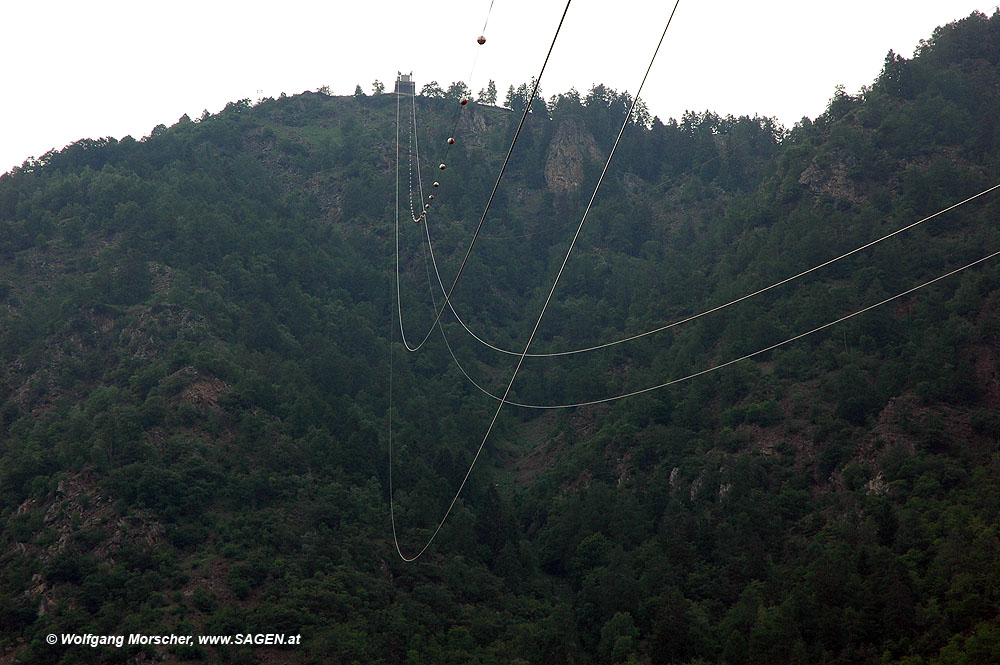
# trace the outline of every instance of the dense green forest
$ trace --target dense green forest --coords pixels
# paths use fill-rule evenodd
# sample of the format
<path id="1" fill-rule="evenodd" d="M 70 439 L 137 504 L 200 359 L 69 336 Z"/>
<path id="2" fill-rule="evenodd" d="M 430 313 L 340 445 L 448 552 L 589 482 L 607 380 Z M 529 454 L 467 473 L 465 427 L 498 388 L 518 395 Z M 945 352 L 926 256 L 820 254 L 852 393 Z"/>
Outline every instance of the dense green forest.
<path id="1" fill-rule="evenodd" d="M 461 374 L 438 333 L 413 355 L 399 341 L 394 275 L 397 97 L 313 93 L 228 105 L 222 112 L 155 128 L 143 139 L 86 139 L 23 164 L 0 180 L 0 664 L 146 662 L 437 664 L 786 664 L 981 665 L 1000 663 L 1000 264 L 995 259 L 839 325 L 742 363 L 642 396 L 567 411 L 506 408 L 451 517 L 424 557 L 408 565 L 396 553 L 389 517 L 388 439 L 392 420 L 394 502 L 400 545 L 410 555 L 428 539 L 464 475 L 496 404 Z M 890 52 L 877 79 L 855 96 L 837 89 L 823 114 L 787 130 L 767 118 L 692 112 L 666 122 L 637 113 L 627 131 L 532 351 L 556 351 L 593 345 L 676 321 L 785 278 L 1000 183 L 1000 17 L 977 14 L 938 29 L 908 59 Z M 532 111 L 453 303 L 470 329 L 497 346 L 520 352 L 632 99 L 604 86 L 531 100 L 529 85 L 509 90 L 505 107 L 473 102 L 461 110 L 446 173 L 437 171 L 462 83 L 415 98 L 426 176 L 442 182 L 427 222 L 444 280 L 456 272 L 524 107 Z M 1000 195 L 993 193 L 775 290 L 665 332 L 594 353 L 526 361 L 510 399 L 538 405 L 593 400 L 668 381 L 774 344 L 1000 250 Z M 403 327 L 419 340 L 442 299 L 425 251 L 424 227 L 410 222 L 403 202 L 399 242 Z M 47 634 L 220 634 L 301 633 L 301 647 L 48 645 Z M 447 314 L 442 326 L 462 367 L 488 390 L 501 393 L 517 359 L 482 348 Z"/>

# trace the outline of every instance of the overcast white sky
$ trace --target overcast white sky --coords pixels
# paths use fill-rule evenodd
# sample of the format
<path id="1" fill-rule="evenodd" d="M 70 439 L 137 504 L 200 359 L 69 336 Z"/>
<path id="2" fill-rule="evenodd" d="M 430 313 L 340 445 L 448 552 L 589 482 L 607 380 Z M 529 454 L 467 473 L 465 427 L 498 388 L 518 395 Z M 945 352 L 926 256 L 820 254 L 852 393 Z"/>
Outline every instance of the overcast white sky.
<path id="1" fill-rule="evenodd" d="M 329 84 L 335 94 L 350 94 L 359 82 L 368 93 L 376 77 L 390 86 L 397 70 L 413 71 L 418 87 L 432 78 L 444 84 L 464 79 L 477 91 L 491 78 L 497 80 L 501 99 L 507 86 L 529 80 L 538 70 L 565 3 L 561 0 L 495 0 L 483 48 L 476 44 L 490 0 L 390 0 L 334 1 L 106 0 L 39 0 L 31 2 L 5 2 L 0 32 L 4 58 L 0 84 L 0 172 L 81 138 L 144 136 L 158 123 L 173 124 L 184 112 L 196 118 L 204 108 L 215 113 L 231 100 L 296 93 Z M 787 125 L 822 112 L 838 83 L 853 93 L 876 77 L 889 48 L 909 57 L 921 38 L 928 38 L 935 27 L 979 10 L 992 15 L 997 0 L 842 0 L 836 3 L 796 0 L 682 1 L 644 96 L 652 112 L 665 119 L 691 110 L 774 116 Z M 620 90 L 635 90 L 673 4 L 671 0 L 574 0 L 542 86 L 546 97 L 574 86 L 582 92 L 598 81 Z M 477 50 L 479 57 L 471 82 L 468 77 Z"/>

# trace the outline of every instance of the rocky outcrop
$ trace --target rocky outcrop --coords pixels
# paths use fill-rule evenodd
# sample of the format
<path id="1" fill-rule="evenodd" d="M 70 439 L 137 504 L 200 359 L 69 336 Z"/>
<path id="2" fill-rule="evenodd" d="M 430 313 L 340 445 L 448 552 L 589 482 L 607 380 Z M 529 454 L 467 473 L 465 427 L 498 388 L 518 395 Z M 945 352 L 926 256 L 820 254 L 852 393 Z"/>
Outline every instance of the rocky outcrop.
<path id="1" fill-rule="evenodd" d="M 548 188 L 558 193 L 574 192 L 578 189 L 582 181 L 584 173 L 584 166 L 588 160 L 598 160 L 601 156 L 593 137 L 575 120 L 567 120 L 559 126 L 549 147 L 545 168 L 545 178 Z"/>
<path id="2" fill-rule="evenodd" d="M 24 542 L 19 542 L 6 552 L 0 552 L 0 567 L 7 565 L 13 557 L 27 557 L 37 562 L 40 569 L 55 557 L 81 547 L 78 541 L 83 533 L 96 540 L 83 550 L 98 563 L 112 566 L 121 549 L 131 547 L 154 549 L 163 542 L 166 530 L 162 524 L 146 516 L 142 510 L 133 509 L 125 516 L 114 504 L 114 499 L 101 490 L 96 475 L 88 470 L 71 474 L 59 481 L 56 491 L 46 498 L 29 498 L 19 505 L 14 514 L 15 518 L 28 519 L 32 516 L 41 523 L 40 535 Z M 55 584 L 40 572 L 32 577 L 31 584 L 26 593 L 37 601 L 37 615 L 41 616 L 66 599 L 60 597 Z"/>
<path id="3" fill-rule="evenodd" d="M 825 195 L 830 196 L 837 200 L 844 200 L 856 204 L 862 204 L 865 199 L 857 189 L 849 174 L 854 167 L 856 160 L 850 155 L 844 154 L 835 159 L 828 155 L 824 155 L 823 161 L 815 157 L 812 162 L 802 173 L 798 182 L 808 188 L 815 198 Z"/>

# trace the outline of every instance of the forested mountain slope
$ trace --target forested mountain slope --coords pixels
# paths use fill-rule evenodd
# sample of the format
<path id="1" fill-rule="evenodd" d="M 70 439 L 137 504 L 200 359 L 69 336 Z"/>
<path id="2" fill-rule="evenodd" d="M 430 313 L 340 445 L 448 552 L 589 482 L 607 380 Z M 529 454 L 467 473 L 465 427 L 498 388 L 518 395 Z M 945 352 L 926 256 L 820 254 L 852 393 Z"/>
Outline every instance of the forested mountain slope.
<path id="1" fill-rule="evenodd" d="M 392 351 L 393 481 L 400 543 L 408 555 L 425 543 L 465 473 L 495 405 L 460 373 L 439 334 L 413 355 L 399 344 L 394 299 L 396 119 L 409 117 L 394 95 L 340 98 L 305 92 L 158 127 L 142 140 L 83 140 L 0 178 L 0 663 L 152 662 L 521 663 L 875 663 L 902 664 L 1000 663 L 1000 264 L 986 262 L 856 318 L 739 364 L 637 397 L 569 410 L 506 409 L 453 514 L 424 558 L 407 565 L 396 554 L 388 517 L 389 347 Z M 1000 183 L 1000 13 L 973 16 L 935 31 L 910 60 L 890 53 L 877 80 L 857 97 L 837 91 L 824 114 L 786 131 L 767 119 L 690 113 L 676 122 L 638 117 L 628 130 L 532 350 L 549 352 L 595 345 L 679 320 L 789 277 Z M 659 384 L 770 346 L 1000 250 L 1000 195 L 992 193 L 777 289 L 656 335 L 588 354 L 528 360 L 511 397 L 533 405 L 589 401 Z M 456 293 L 455 306 L 470 329 L 497 346 L 520 352 L 628 106 L 629 96 L 598 86 L 534 103 L 509 171 Z M 446 172 L 437 172 L 456 100 L 422 96 L 415 100 L 425 176 L 442 182 L 427 222 L 445 281 L 457 270 L 525 104 L 524 86 L 504 109 L 474 103 L 462 110 Z M 304 636 L 297 647 L 103 647 L 48 645 L 47 634 L 288 633 Z M 427 331 L 441 295 L 421 244 L 425 227 L 410 223 L 404 202 L 400 232 L 401 308 L 408 337 Z M 443 326 L 462 367 L 488 390 L 501 393 L 515 361 L 472 341 L 449 313 Z M 407 196 L 407 135 L 403 131 L 401 188 Z"/>

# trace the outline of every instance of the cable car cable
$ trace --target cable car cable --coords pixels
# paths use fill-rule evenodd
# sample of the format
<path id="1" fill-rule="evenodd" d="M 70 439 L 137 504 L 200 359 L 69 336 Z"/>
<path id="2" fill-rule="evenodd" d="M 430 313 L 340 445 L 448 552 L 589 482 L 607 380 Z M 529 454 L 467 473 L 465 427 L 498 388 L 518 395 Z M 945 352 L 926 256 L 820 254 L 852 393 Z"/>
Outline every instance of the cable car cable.
<path id="1" fill-rule="evenodd" d="M 494 0 L 491 0 L 488 10 L 487 15 L 485 20 L 481 31 L 481 35 L 484 36 L 486 32 L 486 28 L 494 5 Z"/>
<path id="2" fill-rule="evenodd" d="M 611 397 L 570 404 L 546 406 L 536 406 L 507 401 L 510 405 L 526 408 L 547 409 L 580 407 L 594 405 L 634 396 L 656 390 L 700 376 L 737 363 L 786 345 L 810 335 L 843 322 L 909 294 L 1000 255 L 1000 251 L 996 251 L 984 257 L 904 291 L 857 311 L 777 343 L 737 358 L 679 378 L 653 386 Z"/>
<path id="3" fill-rule="evenodd" d="M 419 162 L 419 151 L 418 144 L 415 148 L 416 136 L 416 131 L 410 131 L 409 142 L 407 154 L 408 160 L 408 201 L 411 218 L 413 222 L 418 223 L 422 221 L 426 216 L 426 209 L 423 208 L 423 192 Z M 419 217 L 414 209 L 413 200 L 413 173 L 414 151 L 416 152 L 418 187 L 418 194 L 420 198 L 421 211 Z"/>
<path id="4" fill-rule="evenodd" d="M 585 211 L 582 219 L 548 295 L 543 305 L 535 325 L 517 364 L 503 397 L 498 398 L 500 403 L 495 414 L 489 425 L 481 443 L 457 491 L 444 515 L 436 528 L 424 546 L 412 557 L 406 557 L 402 552 L 397 537 L 394 516 L 393 514 L 393 533 L 395 546 L 400 557 L 405 561 L 413 561 L 424 553 L 436 537 L 447 519 L 470 476 L 495 423 L 504 404 L 509 404 L 531 408 L 566 408 L 596 404 L 624 398 L 655 390 L 711 372 L 774 349 L 820 331 L 871 310 L 943 279 L 1000 255 L 1000 251 L 991 254 L 926 282 L 850 314 L 801 334 L 765 348 L 759 350 L 736 359 L 731 360 L 687 376 L 654 386 L 613 397 L 572 404 L 543 407 L 533 407 L 530 405 L 519 404 L 506 399 L 509 394 L 515 380 L 524 360 L 528 355 L 529 348 L 544 315 L 548 305 L 560 279 L 587 217 L 601 183 L 607 171 L 611 159 L 624 131 L 624 125 L 614 146 L 599 180 L 593 196 Z M 878 240 L 816 267 L 771 286 L 732 302 L 709 311 L 716 311 L 721 308 L 747 298 L 808 273 L 841 258 L 861 250 L 884 239 L 884 238 Z M 454 313 L 454 309 L 450 304 L 450 299 L 458 280 L 458 276 L 456 276 L 456 280 L 446 295 L 445 303 L 439 311 L 432 326 L 432 330 L 435 325 L 441 329 L 442 334 L 444 334 L 443 328 L 440 323 L 440 318 L 446 306 L 451 308 Z M 390 415 L 390 506 L 392 512 L 391 454 L 391 411 Z M 886 238 L 894 235 L 925 221 L 930 218 L 925 219 L 906 227 L 886 236 Z M 679 4 L 679 0 L 677 0 L 667 24 L 668 29 L 677 7 Z M 398 252 L 396 259 L 397 279 L 397 296 L 399 291 L 398 278 Z M 661 38 L 656 51 L 658 52 L 666 32 L 665 27 L 664 34 Z M 594 348 L 602 348 L 613 345 L 615 343 L 609 343 Z M 648 332 L 632 337 L 631 339 L 643 336 L 653 332 Z M 390 383 L 392 378 L 391 371 L 391 347 L 390 350 Z M 398 152 L 398 124 L 397 126 L 397 154 Z M 398 222 L 397 224 L 397 251 L 398 249 Z M 533 93 L 528 105 L 530 108 L 530 101 L 533 101 L 534 95 Z M 482 220 L 476 234 L 482 228 Z M 709 312 L 706 312 L 691 318 L 696 318 Z M 565 352 L 549 355 L 565 355 Z M 1000 185 L 998 185 L 986 191 L 991 191 Z M 469 253 L 467 253 L 465 258 L 467 262 Z M 427 337 L 426 335 L 421 345 L 426 341 Z M 952 208 L 962 204 L 962 203 L 953 205 Z M 976 196 L 961 202 L 964 203 Z M 397 223 L 398 221 L 398 205 L 397 207 Z M 646 74 L 648 77 L 649 70 L 648 68 Z M 637 93 L 636 100 L 640 97 Z M 638 91 L 641 92 L 642 85 Z M 642 82 L 645 83 L 645 76 Z M 466 262 L 463 261 L 463 268 Z M 397 162 L 397 172 L 398 170 L 398 160 Z M 476 241 L 474 236 L 473 243 Z M 462 273 L 460 268 L 459 275 Z M 655 61 L 655 52 L 653 58 Z M 652 67 L 652 61 L 649 66 Z M 942 213 L 936 213 L 935 216 Z M 521 118 L 523 123 L 524 117 Z"/>
<path id="5" fill-rule="evenodd" d="M 420 190 L 421 210 L 420 215 L 416 215 L 412 204 L 412 171 L 413 165 L 412 156 L 408 152 L 409 165 L 410 207 L 411 217 L 416 224 L 420 222 L 425 218 L 430 205 L 424 202 L 422 186 Z M 485 33 L 495 0 L 491 0 L 484 22 L 481 34 L 477 41 L 481 47 L 485 42 Z M 411 99 L 413 110 L 413 131 L 411 135 L 411 147 L 417 136 L 416 125 L 415 100 L 416 93 L 415 84 Z M 450 136 L 454 136 L 458 121 L 458 113 L 466 102 L 463 100 L 460 106 L 456 108 L 452 115 Z M 447 158 L 455 138 L 449 138 L 442 163 L 442 170 L 447 162 Z M 468 78 L 470 83 L 476 68 L 480 51 L 477 49 Z M 396 92 L 397 96 L 397 143 L 398 141 L 398 124 L 399 120 L 398 105 L 398 98 L 400 93 L 399 78 L 397 78 Z M 419 157 L 419 152 L 417 149 L 417 160 L 416 167 L 419 181 L 421 175 Z M 438 182 L 433 185 L 438 188 Z M 432 194 L 429 199 L 435 198 Z"/>
<path id="6" fill-rule="evenodd" d="M 413 561 L 424 553 L 439 533 L 453 509 L 477 462 L 507 399 L 537 331 L 582 230 L 601 184 L 607 172 L 616 150 L 658 54 L 674 17 L 680 0 L 676 0 L 665 27 L 654 52 L 621 130 L 613 145 L 589 203 L 586 208 L 561 265 L 521 354 L 502 397 L 473 458 L 458 488 L 442 518 L 432 534 L 421 549 L 413 557 L 406 557 L 402 552 L 394 534 L 394 540 L 398 555 L 405 561 Z M 447 305 L 446 301 L 427 336 L 437 325 Z M 534 99 L 534 91 L 529 98 L 525 114 Z"/>
<path id="7" fill-rule="evenodd" d="M 481 31 L 480 37 L 476 39 L 479 46 L 483 46 L 486 40 L 485 37 L 487 27 L 495 0 L 491 0 Z M 472 88 L 473 76 L 475 72 L 481 50 L 477 48 L 469 74 L 467 78 L 470 97 L 472 93 Z M 449 137 L 455 136 L 461 109 L 464 104 L 455 107 L 450 125 L 451 129 Z M 455 141 L 449 140 L 445 149 L 444 157 L 441 161 L 447 164 L 447 158 Z"/>
<path id="8" fill-rule="evenodd" d="M 412 346 L 404 339 L 404 347 L 411 352 L 417 351 L 422 347 L 433 332 L 437 323 L 449 305 L 452 294 L 457 286 L 474 247 L 483 227 L 525 122 L 531 106 L 530 100 L 522 114 L 506 157 L 503 162 L 495 184 L 489 197 L 485 208 L 452 284 L 445 296 L 445 300 L 427 331 L 418 344 Z M 529 99 L 533 101 L 571 4 L 573 0 L 567 0 L 564 10 Z M 398 96 L 397 94 L 397 201 L 396 216 L 398 220 Z M 397 290 L 399 278 L 397 254 L 396 270 Z M 397 252 L 398 250 L 398 227 L 397 229 Z M 400 316 L 400 327 L 402 331 L 402 320 Z"/>
<path id="9" fill-rule="evenodd" d="M 963 200 L 851 250 L 772 284 L 698 313 L 659 327 L 609 342 L 571 350 L 541 353 L 530 353 L 527 357 L 557 357 L 595 351 L 649 336 L 692 321 L 752 298 L 814 272 L 920 225 L 1000 188 L 1000 182 Z M 485 340 L 469 328 L 449 301 L 448 306 L 458 322 L 467 333 L 481 344 L 497 352 L 508 355 L 518 355 L 518 352 L 501 348 Z M 433 246 L 431 246 L 432 262 L 434 259 Z M 435 271 L 438 266 L 434 261 Z"/>
<path id="10" fill-rule="evenodd" d="M 704 375 L 762 354 L 793 342 L 843 322 L 909 294 L 1000 255 L 1000 250 L 975 261 L 885 299 L 879 302 L 785 340 L 734 359 L 710 367 L 657 385 L 604 398 L 574 403 L 548 405 L 525 403 L 504 399 L 505 404 L 526 409 L 543 410 L 565 409 L 596 405 L 630 397 L 664 388 Z M 441 332 L 453 360 L 460 371 L 479 391 L 496 401 L 501 401 L 500 397 L 486 389 L 472 378 L 455 355 L 442 327 Z"/>
<path id="11" fill-rule="evenodd" d="M 422 178 L 420 166 L 420 161 L 419 144 L 417 132 L 415 100 L 415 95 L 411 97 L 411 107 L 412 127 L 411 140 L 415 157 L 419 198 L 422 209 L 419 218 L 414 218 L 414 222 L 418 222 L 426 217 L 427 208 L 422 206 L 429 205 L 424 203 L 424 191 L 422 183 Z M 411 194 L 411 217 L 412 215 L 412 196 Z M 411 179 L 411 188 L 412 186 L 412 177 Z"/>

